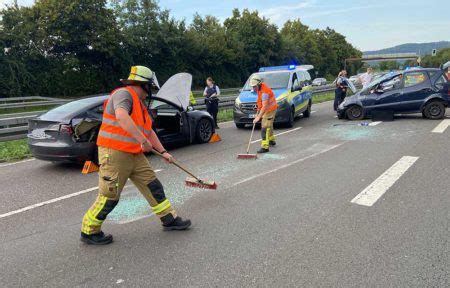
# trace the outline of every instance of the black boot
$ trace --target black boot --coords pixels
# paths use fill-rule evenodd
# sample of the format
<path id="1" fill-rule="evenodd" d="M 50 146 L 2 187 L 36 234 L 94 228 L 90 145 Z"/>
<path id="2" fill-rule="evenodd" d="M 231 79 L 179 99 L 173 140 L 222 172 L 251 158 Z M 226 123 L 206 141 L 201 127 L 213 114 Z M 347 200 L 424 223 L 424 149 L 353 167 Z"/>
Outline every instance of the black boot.
<path id="1" fill-rule="evenodd" d="M 188 229 L 191 225 L 191 221 L 189 219 L 185 220 L 184 220 L 180 217 L 176 217 L 171 223 L 167 224 L 163 224 L 163 229 L 164 231 L 179 230 L 184 230 Z"/>
<path id="2" fill-rule="evenodd" d="M 106 235 L 102 232 L 101 232 L 94 234 L 89 235 L 82 232 L 81 233 L 81 241 L 87 244 L 94 245 L 105 245 L 109 244 L 113 242 L 113 236 L 109 234 L 106 234 Z"/>
<path id="3" fill-rule="evenodd" d="M 269 152 L 269 149 L 265 148 L 261 148 L 261 149 L 256 152 L 259 153 L 265 153 Z"/>
<path id="4" fill-rule="evenodd" d="M 271 146 L 275 146 L 276 144 L 276 142 L 272 140 L 272 141 L 269 142 L 270 147 Z"/>

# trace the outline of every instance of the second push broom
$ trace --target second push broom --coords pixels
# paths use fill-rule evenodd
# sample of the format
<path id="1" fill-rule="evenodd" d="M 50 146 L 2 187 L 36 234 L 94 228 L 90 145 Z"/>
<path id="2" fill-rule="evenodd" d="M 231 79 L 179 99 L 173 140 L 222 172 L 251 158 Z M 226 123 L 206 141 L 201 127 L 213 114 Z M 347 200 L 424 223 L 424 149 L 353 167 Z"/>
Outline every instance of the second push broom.
<path id="1" fill-rule="evenodd" d="M 249 151 L 253 136 L 254 131 L 255 129 L 256 123 L 254 123 L 252 129 L 252 130 L 249 141 L 246 152 L 246 154 L 238 154 L 238 159 L 255 159 L 257 158 L 257 154 L 249 154 Z"/>

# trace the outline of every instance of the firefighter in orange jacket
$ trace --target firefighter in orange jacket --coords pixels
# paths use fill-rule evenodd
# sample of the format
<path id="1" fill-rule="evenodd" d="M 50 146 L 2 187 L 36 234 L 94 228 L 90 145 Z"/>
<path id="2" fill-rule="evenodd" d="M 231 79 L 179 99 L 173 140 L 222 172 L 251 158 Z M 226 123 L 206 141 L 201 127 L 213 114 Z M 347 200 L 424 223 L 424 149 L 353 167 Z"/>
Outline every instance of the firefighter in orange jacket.
<path id="1" fill-rule="evenodd" d="M 128 79 L 121 80 L 125 87 L 114 90 L 111 94 L 105 106 L 102 123 L 97 140 L 100 169 L 99 174 L 99 193 L 94 203 L 84 215 L 81 230 L 81 240 L 87 244 L 102 245 L 112 243 L 112 235 L 107 235 L 102 232 L 101 226 L 107 216 L 119 202 L 120 194 L 128 179 L 132 181 L 149 203 L 153 212 L 161 220 L 164 230 L 186 230 L 191 224 L 190 220 L 184 220 L 178 216 L 165 195 L 162 184 L 157 178 L 144 153 L 149 152 L 153 149 L 160 152 L 168 162 L 174 161 L 173 157 L 165 150 L 152 128 L 152 120 L 144 104 L 144 100 L 151 95 L 151 87 L 155 82 L 154 74 L 149 68 L 142 66 L 133 66 Z"/>
<path id="2" fill-rule="evenodd" d="M 261 153 L 265 153 L 269 152 L 269 146 L 276 146 L 275 138 L 273 134 L 273 126 L 277 109 L 278 107 L 276 99 L 272 90 L 266 83 L 263 83 L 261 77 L 258 75 L 253 75 L 250 80 L 250 84 L 258 96 L 257 101 L 257 114 L 253 122 L 253 123 L 257 123 L 261 120 L 261 136 L 262 140 L 261 145 L 261 149 L 256 152 Z"/>

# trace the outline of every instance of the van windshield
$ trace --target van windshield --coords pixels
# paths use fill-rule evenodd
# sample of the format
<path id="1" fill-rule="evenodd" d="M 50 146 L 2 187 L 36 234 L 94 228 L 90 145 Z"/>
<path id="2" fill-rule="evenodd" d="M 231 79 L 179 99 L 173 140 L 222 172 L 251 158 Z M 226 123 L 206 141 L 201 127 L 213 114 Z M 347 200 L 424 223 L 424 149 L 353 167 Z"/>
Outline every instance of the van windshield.
<path id="1" fill-rule="evenodd" d="M 261 76 L 263 82 L 267 84 L 270 88 L 274 89 L 278 89 L 282 88 L 286 89 L 288 86 L 289 81 L 290 77 L 290 73 L 288 72 L 274 72 L 272 73 L 256 73 L 252 75 L 249 79 L 253 76 L 257 75 Z M 251 90 L 252 88 L 249 83 L 248 79 L 244 87 L 244 90 Z"/>

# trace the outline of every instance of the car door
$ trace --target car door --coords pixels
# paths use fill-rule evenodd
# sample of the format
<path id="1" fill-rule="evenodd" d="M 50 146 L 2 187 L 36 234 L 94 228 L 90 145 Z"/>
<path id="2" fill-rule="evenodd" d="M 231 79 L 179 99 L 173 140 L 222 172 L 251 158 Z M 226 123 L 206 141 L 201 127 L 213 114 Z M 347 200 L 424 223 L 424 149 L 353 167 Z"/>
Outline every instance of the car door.
<path id="1" fill-rule="evenodd" d="M 400 112 L 401 100 L 402 93 L 401 89 L 403 84 L 402 79 L 404 75 L 400 74 L 395 76 L 380 83 L 370 96 L 374 102 L 373 109 L 376 110 L 391 110 L 395 112 Z"/>
<path id="2" fill-rule="evenodd" d="M 430 81 L 426 72 L 422 71 L 412 71 L 410 72 L 406 72 L 404 75 L 402 94 L 400 97 L 401 105 L 401 112 L 412 112 L 419 111 L 422 106 L 423 102 L 429 95 L 433 93 L 431 86 Z"/>
<path id="3" fill-rule="evenodd" d="M 293 73 L 292 75 L 291 84 L 291 89 L 289 93 L 289 97 L 290 101 L 294 104 L 296 113 L 301 108 L 302 98 L 301 91 L 298 91 L 298 90 L 301 85 L 301 83 L 297 73 Z"/>

